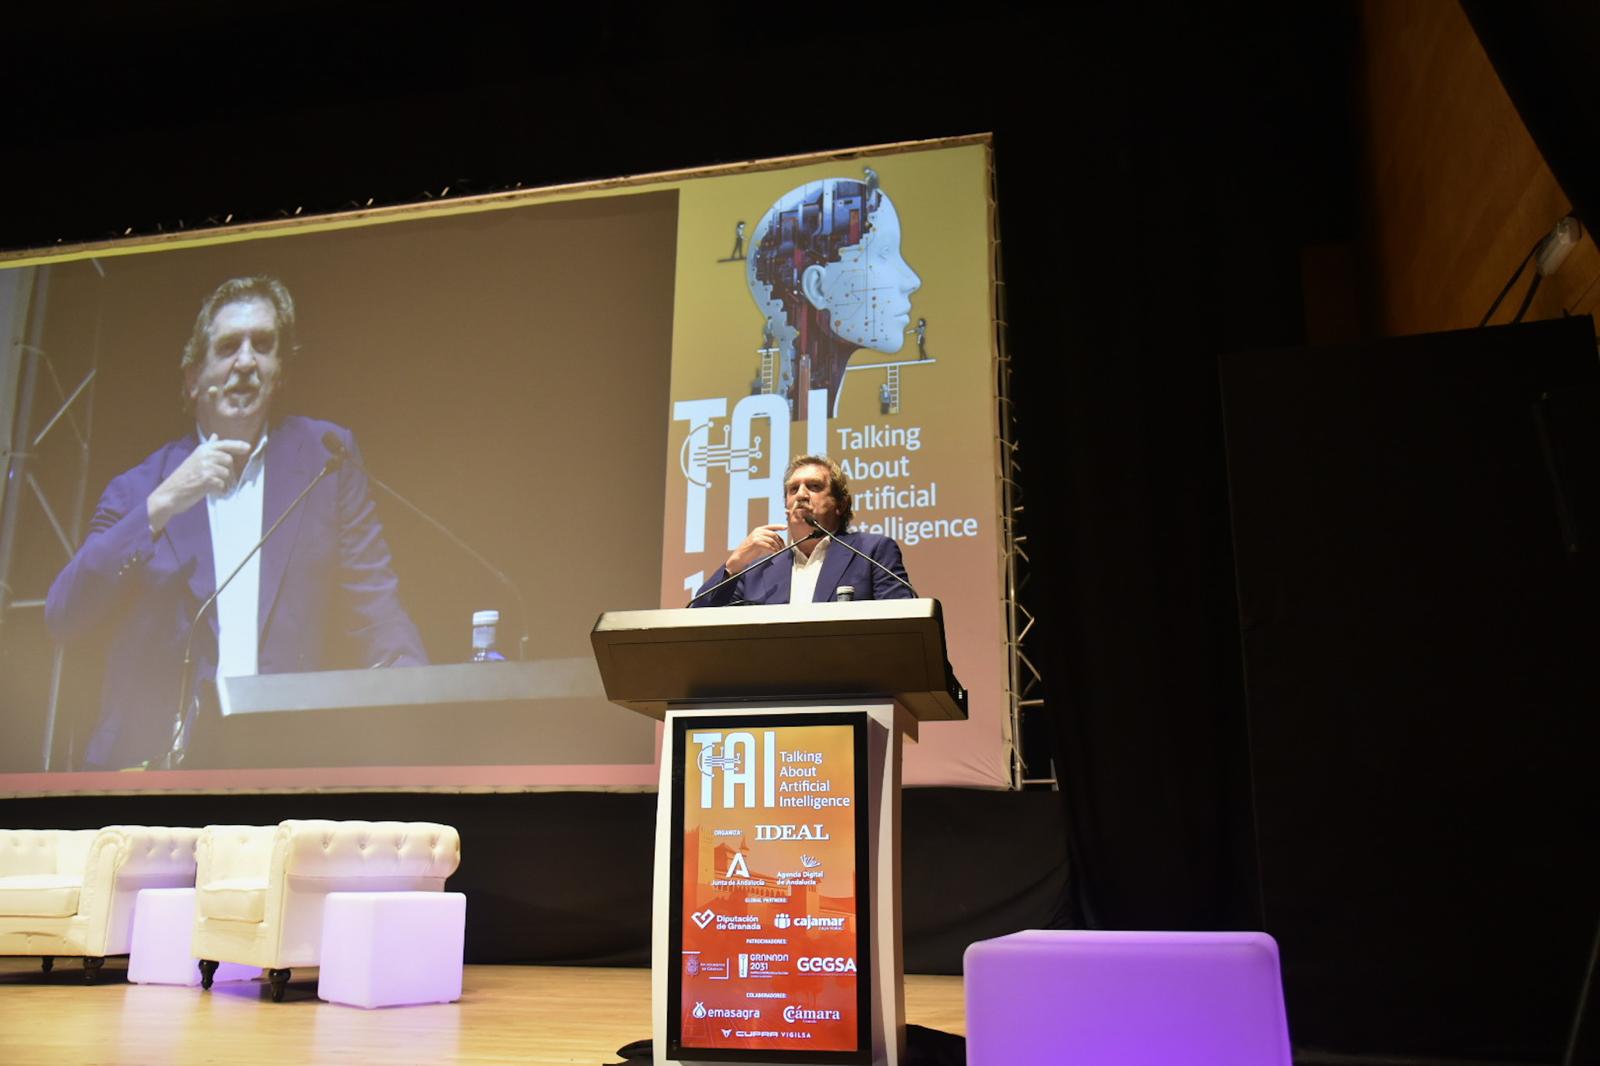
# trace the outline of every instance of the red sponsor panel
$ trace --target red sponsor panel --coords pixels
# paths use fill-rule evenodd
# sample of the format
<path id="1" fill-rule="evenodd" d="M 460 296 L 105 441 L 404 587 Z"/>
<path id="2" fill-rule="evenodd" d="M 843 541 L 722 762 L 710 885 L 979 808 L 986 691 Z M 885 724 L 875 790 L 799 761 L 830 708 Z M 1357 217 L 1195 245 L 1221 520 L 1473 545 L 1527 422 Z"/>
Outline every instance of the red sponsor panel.
<path id="1" fill-rule="evenodd" d="M 681 937 L 678 1009 L 681 1045 L 688 1048 L 785 1052 L 860 1050 L 860 1008 L 864 966 L 860 956 L 858 843 L 857 726 L 847 722 L 827 725 L 687 725 L 682 735 Z"/>

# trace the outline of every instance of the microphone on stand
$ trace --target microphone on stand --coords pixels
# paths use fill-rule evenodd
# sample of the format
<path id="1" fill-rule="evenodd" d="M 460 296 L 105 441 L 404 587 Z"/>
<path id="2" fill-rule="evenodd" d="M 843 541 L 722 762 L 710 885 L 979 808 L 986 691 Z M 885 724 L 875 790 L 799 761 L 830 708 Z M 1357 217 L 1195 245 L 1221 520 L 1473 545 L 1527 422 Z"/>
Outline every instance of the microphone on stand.
<path id="1" fill-rule="evenodd" d="M 821 538 L 826 535 L 825 531 L 819 531 L 794 541 L 778 551 L 764 557 L 734 573 L 714 585 L 691 597 L 686 606 L 692 608 L 697 600 L 722 588 L 755 569 L 793 551 L 801 545 Z"/>
<path id="2" fill-rule="evenodd" d="M 321 470 L 290 503 L 201 606 L 188 626 L 180 678 L 180 692 L 171 748 L 164 758 L 165 768 L 170 769 L 181 763 L 189 744 L 188 734 L 190 705 L 193 697 L 194 668 L 193 643 L 199 624 L 224 591 L 287 518 L 321 482 L 341 466 L 346 455 L 342 447 L 328 449 L 330 453 Z M 209 392 L 219 391 L 213 385 Z"/>
<path id="3" fill-rule="evenodd" d="M 518 659 L 526 661 L 529 641 L 529 615 L 524 598 L 513 580 L 452 530 L 374 474 L 348 450 L 341 439 L 331 430 L 322 436 L 322 443 L 332 453 L 349 462 L 373 483 L 439 532 L 487 571 L 510 592 L 517 604 L 521 623 L 521 631 L 518 643 Z"/>
<path id="4" fill-rule="evenodd" d="M 879 561 L 860 551 L 848 543 L 840 540 L 824 528 L 807 509 L 801 512 L 802 520 L 816 532 L 813 536 L 824 536 L 831 543 L 840 545 L 879 569 L 910 591 L 913 598 L 919 595 L 909 581 L 897 574 Z"/>

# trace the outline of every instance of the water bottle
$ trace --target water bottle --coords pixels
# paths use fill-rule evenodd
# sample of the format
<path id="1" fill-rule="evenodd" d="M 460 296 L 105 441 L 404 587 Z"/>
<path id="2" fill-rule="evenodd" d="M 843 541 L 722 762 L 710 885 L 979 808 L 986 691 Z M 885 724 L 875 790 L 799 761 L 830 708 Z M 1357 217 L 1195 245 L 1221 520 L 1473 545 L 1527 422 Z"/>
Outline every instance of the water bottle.
<path id="1" fill-rule="evenodd" d="M 472 613 L 472 662 L 503 661 L 506 657 L 497 650 L 497 629 L 500 613 L 496 610 L 483 610 Z"/>

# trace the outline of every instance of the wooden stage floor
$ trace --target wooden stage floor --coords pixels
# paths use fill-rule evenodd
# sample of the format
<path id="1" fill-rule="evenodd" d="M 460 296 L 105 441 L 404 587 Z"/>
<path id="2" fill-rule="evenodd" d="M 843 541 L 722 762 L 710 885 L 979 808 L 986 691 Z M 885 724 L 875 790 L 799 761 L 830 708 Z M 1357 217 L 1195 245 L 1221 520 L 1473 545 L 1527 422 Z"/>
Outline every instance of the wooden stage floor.
<path id="1" fill-rule="evenodd" d="M 616 1048 L 650 1036 L 649 1005 L 650 986 L 648 970 L 519 966 L 466 966 L 462 1000 L 454 1004 L 366 1010 L 331 1005 L 316 999 L 316 969 L 296 970 L 283 1003 L 271 1003 L 265 982 L 217 984 L 209 994 L 194 988 L 128 984 L 124 959 L 109 959 L 96 985 L 84 986 L 80 961 L 58 958 L 54 972 L 44 976 L 34 958 L 0 958 L 0 1062 L 8 1066 L 113 1066 L 225 1064 L 279 1066 L 303 1063 L 378 1064 L 593 1064 L 617 1062 Z M 907 1022 L 965 1035 L 961 977 L 912 975 L 906 978 Z"/>

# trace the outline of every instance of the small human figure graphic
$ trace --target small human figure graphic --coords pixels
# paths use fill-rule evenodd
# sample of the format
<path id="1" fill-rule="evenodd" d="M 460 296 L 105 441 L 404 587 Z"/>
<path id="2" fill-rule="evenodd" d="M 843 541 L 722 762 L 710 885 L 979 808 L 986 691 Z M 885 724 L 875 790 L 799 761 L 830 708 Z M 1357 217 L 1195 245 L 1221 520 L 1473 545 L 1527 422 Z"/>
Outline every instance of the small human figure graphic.
<path id="1" fill-rule="evenodd" d="M 744 256 L 744 245 L 746 222 L 741 220 L 736 222 L 735 229 L 735 238 L 732 250 L 729 255 L 718 261 L 725 262 L 742 260 Z"/>
<path id="2" fill-rule="evenodd" d="M 919 360 L 926 360 L 928 356 L 925 345 L 927 328 L 926 317 L 919 317 L 915 327 L 915 337 Z"/>
<path id="3" fill-rule="evenodd" d="M 881 413 L 886 414 L 892 413 L 893 402 L 891 389 L 889 383 L 884 383 L 880 385 L 879 394 L 879 398 Z"/>

